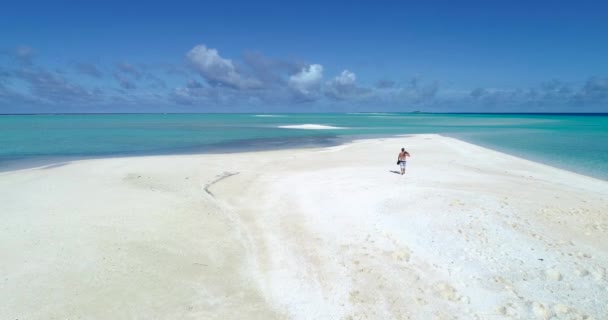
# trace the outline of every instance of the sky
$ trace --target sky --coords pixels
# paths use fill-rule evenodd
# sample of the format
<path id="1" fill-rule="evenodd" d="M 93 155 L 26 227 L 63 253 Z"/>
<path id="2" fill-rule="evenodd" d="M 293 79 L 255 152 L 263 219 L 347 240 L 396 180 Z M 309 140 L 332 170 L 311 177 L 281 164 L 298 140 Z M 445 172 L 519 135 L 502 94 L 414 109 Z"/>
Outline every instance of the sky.
<path id="1" fill-rule="evenodd" d="M 170 1 L 162 3 L 131 1 L 24 1 L 4 2 L 0 11 L 0 113 L 209 112 L 352 112 L 360 111 L 493 112 L 608 112 L 608 1 L 331 1 Z"/>

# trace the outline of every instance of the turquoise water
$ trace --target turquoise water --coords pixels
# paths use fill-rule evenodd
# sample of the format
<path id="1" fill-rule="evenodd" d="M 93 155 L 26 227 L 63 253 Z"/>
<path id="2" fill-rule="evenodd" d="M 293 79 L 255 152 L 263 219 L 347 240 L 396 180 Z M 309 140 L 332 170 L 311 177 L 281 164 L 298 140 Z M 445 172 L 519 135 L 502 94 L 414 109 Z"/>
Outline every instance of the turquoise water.
<path id="1" fill-rule="evenodd" d="M 242 150 L 331 145 L 353 138 L 415 133 L 439 133 L 518 156 L 603 179 L 608 180 L 608 115 L 548 115 L 480 114 L 423 114 L 367 113 L 363 114 L 287 114 L 265 115 L 243 114 L 121 114 L 99 115 L 8 115 L 0 116 L 0 169 L 6 169 L 17 164 L 63 159 L 127 155 L 214 152 L 233 152 Z M 339 127 L 344 129 L 317 130 L 285 129 L 281 125 L 315 124 Z"/>

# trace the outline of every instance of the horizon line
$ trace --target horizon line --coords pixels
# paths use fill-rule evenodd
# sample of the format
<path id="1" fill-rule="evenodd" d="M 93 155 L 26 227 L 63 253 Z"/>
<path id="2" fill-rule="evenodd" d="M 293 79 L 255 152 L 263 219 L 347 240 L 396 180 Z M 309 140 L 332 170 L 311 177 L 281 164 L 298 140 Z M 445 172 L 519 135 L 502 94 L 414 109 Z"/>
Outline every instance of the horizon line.
<path id="1" fill-rule="evenodd" d="M 0 116 L 15 116 L 58 115 L 139 115 L 160 115 L 164 114 L 169 115 L 181 115 L 190 114 L 194 115 L 219 114 L 229 115 L 230 114 L 238 115 L 267 114 L 295 114 L 299 115 L 310 114 L 374 114 L 382 113 L 393 114 L 434 114 L 438 115 L 445 114 L 480 115 L 486 115 L 490 114 L 495 115 L 604 115 L 608 116 L 608 112 L 427 112 L 419 111 L 409 112 L 387 111 L 364 111 L 360 112 L 100 112 L 94 112 L 88 113 L 84 112 L 50 113 L 0 113 Z"/>

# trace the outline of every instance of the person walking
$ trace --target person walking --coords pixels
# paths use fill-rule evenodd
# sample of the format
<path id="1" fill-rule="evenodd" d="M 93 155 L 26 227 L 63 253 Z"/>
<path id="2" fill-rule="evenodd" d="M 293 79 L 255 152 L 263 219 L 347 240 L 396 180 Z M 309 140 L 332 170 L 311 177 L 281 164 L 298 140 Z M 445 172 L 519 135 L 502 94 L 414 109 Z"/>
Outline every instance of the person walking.
<path id="1" fill-rule="evenodd" d="M 402 176 L 405 172 L 406 164 L 406 158 L 412 156 L 403 148 L 402 147 L 400 154 L 399 152 L 397 164 L 400 165 L 401 173 Z"/>

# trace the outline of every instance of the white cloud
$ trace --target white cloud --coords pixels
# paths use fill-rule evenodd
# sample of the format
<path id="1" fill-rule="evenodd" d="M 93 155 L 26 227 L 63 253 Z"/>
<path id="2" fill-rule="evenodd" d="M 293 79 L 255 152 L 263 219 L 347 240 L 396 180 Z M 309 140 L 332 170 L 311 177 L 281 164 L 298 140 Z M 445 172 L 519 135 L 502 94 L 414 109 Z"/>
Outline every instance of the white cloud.
<path id="1" fill-rule="evenodd" d="M 187 53 L 187 58 L 201 75 L 203 77 L 212 85 L 216 85 L 218 84 L 238 89 L 252 89 L 260 87 L 261 84 L 258 80 L 247 78 L 238 72 L 231 59 L 225 59 L 221 57 L 216 49 L 208 48 L 204 45 L 197 45 Z"/>
<path id="2" fill-rule="evenodd" d="M 338 100 L 342 100 L 366 94 L 370 92 L 370 90 L 365 88 L 358 87 L 356 84 L 356 75 L 352 72 L 348 70 L 344 70 L 344 71 L 326 84 L 325 93 L 327 97 Z"/>
<path id="3" fill-rule="evenodd" d="M 289 77 L 288 85 L 299 94 L 305 97 L 311 97 L 319 91 L 321 82 L 323 78 L 323 66 L 318 64 L 314 64 L 304 67 L 297 73 Z"/>
<path id="4" fill-rule="evenodd" d="M 344 70 L 340 75 L 336 76 L 333 80 L 335 84 L 344 86 L 353 85 L 355 85 L 354 84 L 356 80 L 356 75 L 348 70 Z"/>

